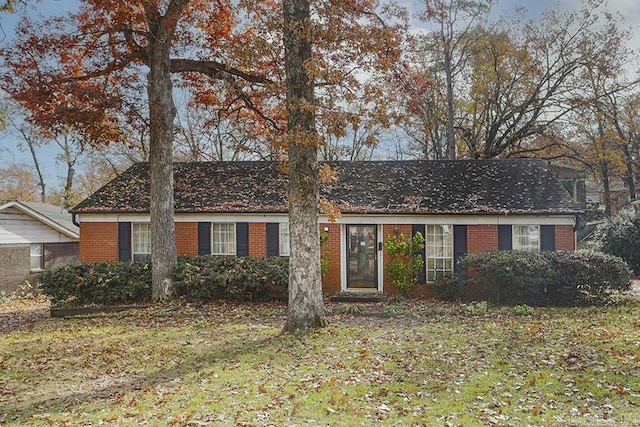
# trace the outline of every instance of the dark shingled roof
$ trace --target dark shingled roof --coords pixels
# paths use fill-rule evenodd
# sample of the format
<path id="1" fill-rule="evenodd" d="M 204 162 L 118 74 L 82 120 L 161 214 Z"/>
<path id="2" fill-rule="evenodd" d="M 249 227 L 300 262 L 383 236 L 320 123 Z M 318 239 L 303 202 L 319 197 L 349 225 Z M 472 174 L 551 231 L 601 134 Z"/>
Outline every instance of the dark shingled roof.
<path id="1" fill-rule="evenodd" d="M 408 161 L 332 162 L 330 166 L 337 172 L 337 182 L 322 184 L 320 193 L 344 213 L 375 214 L 577 214 L 581 210 L 557 181 L 545 162 L 537 159 L 509 159 L 505 160 Z M 288 177 L 281 173 L 278 162 L 208 162 L 174 163 L 175 211 L 199 213 L 251 213 L 286 212 L 288 208 L 286 186 Z M 73 213 L 118 213 L 149 212 L 149 167 L 147 163 L 137 163 L 72 209 Z"/>

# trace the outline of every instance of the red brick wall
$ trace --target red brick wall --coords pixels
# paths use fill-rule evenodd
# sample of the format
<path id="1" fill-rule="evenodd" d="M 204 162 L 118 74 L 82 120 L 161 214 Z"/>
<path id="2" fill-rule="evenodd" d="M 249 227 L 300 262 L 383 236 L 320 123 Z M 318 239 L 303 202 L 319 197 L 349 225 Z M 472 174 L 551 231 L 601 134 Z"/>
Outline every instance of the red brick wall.
<path id="1" fill-rule="evenodd" d="M 329 227 L 329 235 L 328 239 L 322 246 L 321 251 L 323 255 L 328 261 L 328 272 L 323 278 L 323 293 L 333 294 L 341 291 L 341 270 L 340 272 L 342 243 L 340 237 L 340 232 L 341 228 L 339 224 L 331 223 L 326 223 L 324 224 L 320 224 L 320 233 L 324 232 L 325 227 Z"/>
<path id="2" fill-rule="evenodd" d="M 114 261 L 118 261 L 118 226 L 116 222 L 84 222 L 80 224 L 80 241 L 79 258 L 80 262 L 91 262 Z"/>
<path id="3" fill-rule="evenodd" d="M 572 225 L 555 225 L 555 242 L 556 250 L 575 250 L 575 236 Z"/>
<path id="4" fill-rule="evenodd" d="M 266 223 L 248 223 L 249 231 L 249 256 L 254 257 L 262 258 L 266 257 Z"/>
<path id="5" fill-rule="evenodd" d="M 175 222 L 177 256 L 190 255 L 188 256 L 198 255 L 198 226 L 196 222 Z"/>
<path id="6" fill-rule="evenodd" d="M 474 253 L 498 250 L 498 229 L 496 225 L 467 225 L 467 253 Z"/>

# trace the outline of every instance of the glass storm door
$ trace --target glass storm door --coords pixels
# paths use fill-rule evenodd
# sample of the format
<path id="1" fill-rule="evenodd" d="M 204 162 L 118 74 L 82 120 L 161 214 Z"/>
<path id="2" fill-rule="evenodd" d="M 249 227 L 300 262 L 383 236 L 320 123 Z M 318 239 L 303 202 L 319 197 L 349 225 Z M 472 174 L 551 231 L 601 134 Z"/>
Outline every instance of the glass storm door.
<path id="1" fill-rule="evenodd" d="M 370 288 L 377 289 L 377 247 L 376 225 L 347 225 L 347 261 L 348 265 L 347 274 L 347 288 Z"/>

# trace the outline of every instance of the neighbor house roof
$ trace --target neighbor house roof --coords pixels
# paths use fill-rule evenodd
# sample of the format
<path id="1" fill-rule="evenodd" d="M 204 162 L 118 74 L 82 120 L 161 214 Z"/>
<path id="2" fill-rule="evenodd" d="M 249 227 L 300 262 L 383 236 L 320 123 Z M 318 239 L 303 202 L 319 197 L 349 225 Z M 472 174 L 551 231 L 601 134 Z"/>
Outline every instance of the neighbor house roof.
<path id="1" fill-rule="evenodd" d="M 343 213 L 376 214 L 574 214 L 582 211 L 555 178 L 545 162 L 537 159 L 511 159 L 507 160 L 403 161 L 328 162 L 337 173 L 335 181 L 322 184 L 320 193 Z M 174 189 L 175 211 L 179 213 L 253 213 L 284 212 L 288 210 L 286 174 L 282 173 L 279 162 L 252 161 L 248 162 L 195 162 L 174 164 Z M 71 210 L 75 213 L 149 213 L 149 164 L 138 162 Z"/>
<path id="2" fill-rule="evenodd" d="M 79 228 L 73 224 L 71 214 L 66 210 L 58 206 L 46 203 L 34 202 L 25 202 L 13 200 L 0 204 L 0 211 L 10 208 L 14 208 L 67 236 L 74 239 L 79 239 Z"/>

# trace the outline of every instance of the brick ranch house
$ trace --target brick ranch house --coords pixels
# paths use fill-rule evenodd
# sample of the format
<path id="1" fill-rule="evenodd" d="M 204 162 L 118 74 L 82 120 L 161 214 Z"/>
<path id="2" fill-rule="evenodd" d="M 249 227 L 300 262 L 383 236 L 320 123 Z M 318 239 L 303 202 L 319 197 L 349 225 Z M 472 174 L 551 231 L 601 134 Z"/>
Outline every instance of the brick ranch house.
<path id="1" fill-rule="evenodd" d="M 419 278 L 418 294 L 430 295 L 431 284 L 438 275 L 456 270 L 456 260 L 467 253 L 504 249 L 532 251 L 576 249 L 575 227 L 580 209 L 543 161 L 535 159 L 504 160 L 329 162 L 337 174 L 336 181 L 321 185 L 321 195 L 341 211 L 341 218 L 333 223 L 321 214 L 319 221 L 319 232 L 328 234 L 322 250 L 328 260 L 328 272 L 323 279 L 323 292 L 330 294 L 349 291 L 397 292 L 384 275 L 387 255 L 382 243 L 387 236 L 421 232 L 425 238 L 425 267 Z M 287 256 L 289 252 L 287 181 L 277 162 L 256 161 L 252 162 L 214 162 L 178 163 L 174 164 L 176 242 L 179 255 Z M 71 210 L 80 229 L 80 261 L 85 262 L 110 261 L 143 261 L 150 257 L 149 228 L 149 167 L 147 163 L 137 163 Z"/>

